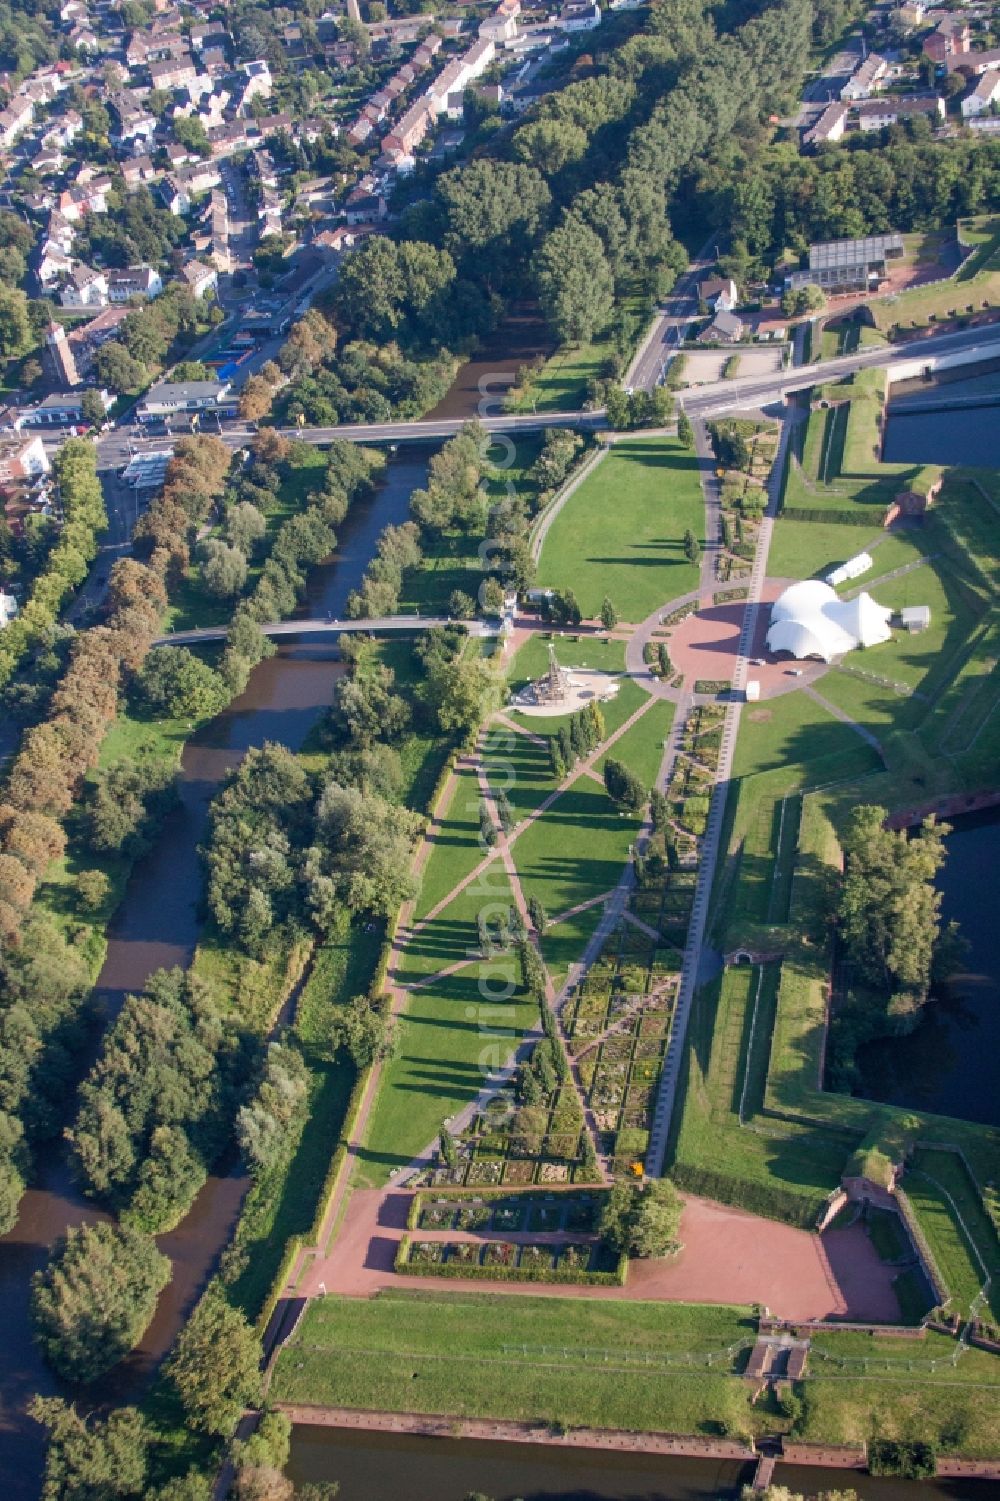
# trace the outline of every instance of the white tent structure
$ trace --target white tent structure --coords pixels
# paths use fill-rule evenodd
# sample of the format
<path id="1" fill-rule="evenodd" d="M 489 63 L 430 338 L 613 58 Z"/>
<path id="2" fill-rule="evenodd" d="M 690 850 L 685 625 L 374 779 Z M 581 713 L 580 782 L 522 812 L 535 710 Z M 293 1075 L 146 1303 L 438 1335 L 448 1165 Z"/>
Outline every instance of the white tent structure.
<path id="1" fill-rule="evenodd" d="M 768 649 L 773 653 L 787 652 L 796 659 L 815 658 L 828 662 L 858 647 L 868 647 L 891 639 L 889 623 L 892 611 L 881 606 L 864 592 L 849 600 L 841 600 L 827 583 L 815 579 L 790 585 L 772 605 L 767 640 Z"/>

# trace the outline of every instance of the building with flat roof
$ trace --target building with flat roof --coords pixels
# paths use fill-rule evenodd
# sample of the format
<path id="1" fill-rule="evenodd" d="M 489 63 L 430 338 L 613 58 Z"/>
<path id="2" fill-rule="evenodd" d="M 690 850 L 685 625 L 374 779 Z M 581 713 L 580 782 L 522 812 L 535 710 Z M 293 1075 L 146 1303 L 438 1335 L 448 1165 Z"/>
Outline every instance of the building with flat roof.
<path id="1" fill-rule="evenodd" d="M 174 382 L 164 380 L 153 385 L 135 409 L 140 422 L 158 421 L 180 416 L 189 416 L 200 413 L 230 414 L 236 410 L 238 400 L 230 395 L 230 386 L 228 382 L 208 380 L 204 381 Z"/>
<path id="2" fill-rule="evenodd" d="M 898 232 L 860 239 L 823 242 L 809 246 L 809 268 L 792 272 L 786 284 L 793 288 L 815 284 L 825 291 L 872 290 L 888 277 L 888 262 L 902 257 L 904 248 L 902 236 Z"/>

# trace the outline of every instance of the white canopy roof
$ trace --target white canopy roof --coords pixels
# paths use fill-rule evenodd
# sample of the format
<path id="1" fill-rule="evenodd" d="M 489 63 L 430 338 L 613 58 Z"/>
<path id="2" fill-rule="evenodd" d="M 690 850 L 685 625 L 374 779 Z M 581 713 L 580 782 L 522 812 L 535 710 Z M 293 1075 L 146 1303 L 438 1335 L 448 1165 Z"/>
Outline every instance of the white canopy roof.
<path id="1" fill-rule="evenodd" d="M 842 601 L 828 584 L 816 579 L 792 584 L 772 605 L 767 644 L 772 653 L 786 651 L 796 658 L 817 657 L 827 662 L 858 647 L 867 647 L 890 639 L 889 621 L 892 611 L 877 604 L 867 593 L 861 593 L 853 599 Z"/>

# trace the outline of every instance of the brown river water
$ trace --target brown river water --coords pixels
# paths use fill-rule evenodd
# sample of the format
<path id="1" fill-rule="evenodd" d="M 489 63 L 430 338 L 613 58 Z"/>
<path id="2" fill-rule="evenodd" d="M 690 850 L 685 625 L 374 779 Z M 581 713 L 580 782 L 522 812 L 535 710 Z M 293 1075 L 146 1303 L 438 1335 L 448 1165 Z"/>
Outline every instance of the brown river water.
<path id="1" fill-rule="evenodd" d="M 197 939 L 204 877 L 197 849 L 204 836 L 208 806 L 223 779 L 249 749 L 274 739 L 296 750 L 330 703 L 334 683 L 341 671 L 331 637 L 283 638 L 277 655 L 256 668 L 243 694 L 188 742 L 181 757 L 180 805 L 165 824 L 155 849 L 136 867 L 109 932 L 108 950 L 96 990 L 110 1022 L 127 992 L 140 990 L 155 969 L 190 962 Z M 66 1390 L 42 1362 L 31 1336 L 27 1303 L 32 1273 L 45 1264 L 54 1241 L 72 1226 L 106 1217 L 78 1191 L 63 1144 L 56 1142 L 41 1154 L 32 1188 L 26 1193 L 17 1225 L 0 1243 L 0 1496 L 6 1501 L 27 1501 L 39 1494 L 41 1434 L 23 1412 L 33 1392 L 52 1394 Z M 233 1230 L 248 1183 L 237 1164 L 211 1175 L 182 1223 L 157 1241 L 173 1262 L 173 1274 L 138 1350 L 111 1375 L 96 1396 L 110 1400 L 133 1400 L 140 1394 L 211 1274 Z M 337 553 L 311 571 L 302 614 L 345 616 L 348 591 L 358 585 L 382 527 L 407 519 L 410 492 L 425 482 L 428 453 L 410 448 L 397 452 L 373 501 L 354 507 L 340 529 Z"/>

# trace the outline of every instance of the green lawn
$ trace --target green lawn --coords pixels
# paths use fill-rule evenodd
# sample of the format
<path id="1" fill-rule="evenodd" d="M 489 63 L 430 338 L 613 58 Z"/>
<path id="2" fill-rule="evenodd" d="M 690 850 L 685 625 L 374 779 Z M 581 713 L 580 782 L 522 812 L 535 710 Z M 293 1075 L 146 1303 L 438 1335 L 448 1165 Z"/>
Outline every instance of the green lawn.
<path id="1" fill-rule="evenodd" d="M 632 680 L 623 677 L 619 680 L 618 689 L 613 697 L 601 703 L 600 707 L 605 724 L 606 735 L 613 734 L 649 697 L 645 690 Z M 513 719 L 534 734 L 544 736 L 556 734 L 560 727 L 567 722 L 567 716 L 533 716 L 514 711 Z"/>
<path id="2" fill-rule="evenodd" d="M 668 735 L 674 718 L 675 706 L 668 701 L 657 700 L 615 744 L 599 758 L 595 768 L 601 772 L 608 757 L 621 761 L 636 774 L 644 787 L 653 787 L 663 756 L 663 743 Z"/>
<path id="3" fill-rule="evenodd" d="M 551 916 L 614 887 L 622 874 L 630 843 L 634 840 L 639 824 L 635 816 L 622 817 L 601 786 L 588 776 L 580 775 L 544 815 L 535 821 L 513 845 L 513 854 L 526 896 L 536 896 Z"/>
<path id="4" fill-rule="evenodd" d="M 850 727 L 837 720 L 815 700 L 800 691 L 794 691 L 746 710 L 742 715 L 735 753 L 733 773 L 735 777 L 744 777 L 773 768 L 795 765 L 803 767 L 803 782 L 838 778 L 878 768 L 879 763 L 874 751 L 863 743 Z M 818 771 L 810 764 L 815 762 L 825 763 Z M 822 693 L 824 679 L 816 687 Z"/>
<path id="5" fill-rule="evenodd" d="M 773 578 L 809 578 L 824 574 L 837 564 L 871 547 L 873 542 L 885 536 L 879 529 L 827 522 L 804 522 L 779 516 L 774 527 L 768 558 L 768 574 Z M 874 563 L 872 578 L 885 570 L 881 548 L 872 554 Z"/>
<path id="6" fill-rule="evenodd" d="M 431 920 L 411 937 L 406 946 L 398 979 L 404 984 L 411 984 L 424 979 L 457 962 L 466 960 L 478 952 L 477 917 L 480 912 L 496 904 L 509 906 L 512 901 L 510 883 L 501 860 L 497 857 Z"/>
<path id="7" fill-rule="evenodd" d="M 383 1294 L 368 1302 L 329 1298 L 312 1302 L 294 1342 L 281 1353 L 271 1391 L 276 1400 L 342 1404 L 369 1409 L 419 1411 L 643 1430 L 716 1432 L 721 1421 L 737 1433 L 751 1431 L 750 1387 L 719 1370 L 733 1369 L 728 1349 L 745 1347 L 753 1337 L 746 1309 L 573 1300 L 571 1318 L 561 1298 L 491 1296 L 462 1291 L 456 1294 Z M 717 1371 L 682 1364 L 691 1347 L 705 1355 L 715 1351 Z"/>
<path id="8" fill-rule="evenodd" d="M 537 1008 L 518 994 L 505 998 L 518 979 L 517 959 L 509 953 L 489 961 L 477 961 L 466 969 L 411 995 L 399 1023 L 397 1047 L 384 1069 L 378 1096 L 359 1157 L 358 1183 L 372 1187 L 384 1183 L 392 1169 L 410 1162 L 440 1131 L 444 1121 L 468 1103 L 485 1086 L 489 1073 L 503 1064 L 523 1033 L 538 1020 Z"/>
<path id="9" fill-rule="evenodd" d="M 921 1149 L 915 1153 L 903 1185 L 954 1301 L 952 1306 L 963 1316 L 967 1314 L 989 1274 L 991 1280 L 991 1294 L 984 1316 L 1000 1319 L 1000 1241 L 975 1188 L 959 1157 L 952 1152 Z"/>
<path id="10" fill-rule="evenodd" d="M 528 815 L 556 789 L 557 783 L 552 771 L 547 743 L 542 745 L 502 726 L 497 726 L 489 732 L 484 749 L 484 763 L 490 786 L 494 792 L 505 791 L 518 821 Z"/>
<path id="11" fill-rule="evenodd" d="M 480 845 L 479 803 L 480 795 L 477 776 L 472 769 L 462 768 L 456 772 L 456 785 L 446 813 L 434 838 L 432 850 L 423 871 L 421 886 L 415 905 L 415 918 L 420 919 L 438 903 L 478 862 L 486 852 Z"/>
<path id="12" fill-rule="evenodd" d="M 559 986 L 563 983 L 569 966 L 579 959 L 603 915 L 603 903 L 598 903 L 584 911 L 546 928 L 542 938 L 542 949 L 543 957 L 555 984 Z M 549 917 L 558 916 L 558 913 L 549 913 Z"/>
<path id="13" fill-rule="evenodd" d="M 597 635 L 568 635 L 556 632 L 533 632 L 517 652 L 511 664 L 508 677 L 512 694 L 520 691 L 528 682 L 536 680 L 548 671 L 550 644 L 554 645 L 557 660 L 562 666 L 570 668 L 584 666 L 613 674 L 623 672 L 625 667 L 625 643 Z"/>
<path id="14" fill-rule="evenodd" d="M 539 562 L 537 585 L 573 590 L 586 617 L 596 616 L 606 595 L 611 598 L 622 619 L 641 622 L 658 606 L 697 587 L 699 570 L 686 560 L 681 544 L 686 529 L 703 539 L 704 507 L 696 456 L 673 439 L 635 437 L 615 445 L 608 457 L 589 475 L 555 519 L 545 541 Z"/>

